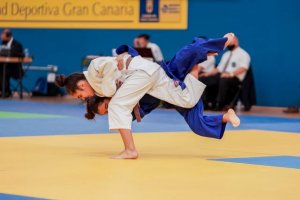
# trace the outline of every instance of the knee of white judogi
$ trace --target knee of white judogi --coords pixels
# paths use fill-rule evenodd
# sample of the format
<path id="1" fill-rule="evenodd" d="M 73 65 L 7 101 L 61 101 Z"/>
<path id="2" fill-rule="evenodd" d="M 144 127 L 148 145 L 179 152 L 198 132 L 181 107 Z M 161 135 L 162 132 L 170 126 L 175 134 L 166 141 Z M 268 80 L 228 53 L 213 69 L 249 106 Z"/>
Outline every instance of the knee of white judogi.
<path id="1" fill-rule="evenodd" d="M 192 75 L 188 74 L 185 79 L 184 82 L 186 85 L 186 89 L 184 90 L 187 90 L 189 94 L 190 99 L 189 100 L 187 103 L 188 105 L 186 106 L 190 108 L 193 107 L 197 104 L 201 97 L 206 87 L 207 86 L 194 77 Z"/>
<path id="2" fill-rule="evenodd" d="M 121 102 L 112 98 L 108 106 L 108 112 L 119 112 L 117 113 L 123 112 L 127 112 L 131 113 L 131 112 L 133 108 L 134 107 L 130 104 L 132 103 Z"/>
<path id="3" fill-rule="evenodd" d="M 109 127 L 111 129 L 131 129 L 132 117 L 130 108 L 127 106 L 119 102 L 113 100 L 109 103 L 108 108 Z"/>
<path id="4" fill-rule="evenodd" d="M 186 108 L 192 108 L 196 105 L 198 101 L 194 98 L 190 98 L 190 99 L 186 101 L 183 107 Z"/>
<path id="5" fill-rule="evenodd" d="M 108 106 L 108 113 L 109 115 L 114 117 L 115 118 L 120 118 L 120 116 L 124 113 L 126 109 L 119 103 L 115 101 L 111 100 Z"/>
<path id="6" fill-rule="evenodd" d="M 178 106 L 185 108 L 192 108 L 198 103 L 199 99 L 198 97 L 194 95 L 194 93 L 189 90 L 191 89 L 186 88 L 182 91 L 181 95 L 182 96 L 178 99 L 174 101 L 177 102 Z"/>
<path id="7" fill-rule="evenodd" d="M 192 100 L 194 101 L 189 102 L 189 105 L 188 103 L 187 108 L 192 108 L 196 105 L 198 101 Z"/>

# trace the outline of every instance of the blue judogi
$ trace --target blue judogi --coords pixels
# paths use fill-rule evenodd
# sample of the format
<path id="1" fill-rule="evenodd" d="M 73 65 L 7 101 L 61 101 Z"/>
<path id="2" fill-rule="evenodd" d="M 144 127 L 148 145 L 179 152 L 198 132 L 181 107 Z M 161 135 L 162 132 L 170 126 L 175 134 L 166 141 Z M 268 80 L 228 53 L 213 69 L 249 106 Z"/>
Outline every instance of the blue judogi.
<path id="1" fill-rule="evenodd" d="M 177 52 L 170 62 L 166 63 L 161 63 L 161 65 L 166 72 L 169 77 L 179 82 L 182 89 L 185 89 L 184 79 L 189 72 L 195 65 L 204 61 L 207 59 L 207 53 L 218 53 L 222 51 L 228 38 L 212 39 L 195 38 L 193 42 L 185 46 Z M 194 133 L 201 136 L 214 138 L 218 139 L 222 139 L 225 129 L 227 123 L 222 123 L 223 115 L 207 116 L 203 116 L 203 104 L 201 98 L 198 103 L 191 109 L 176 107 L 176 110 L 182 115 L 189 126 Z M 137 51 L 130 47 L 131 46 L 123 45 L 116 49 L 117 54 L 120 54 L 124 52 L 128 52 L 133 57 L 138 55 Z M 149 109 L 150 104 L 140 102 L 140 112 L 143 112 L 143 107 L 147 107 Z M 157 107 L 153 106 L 147 114 Z M 156 101 L 153 96 L 151 100 Z"/>
<path id="2" fill-rule="evenodd" d="M 175 55 L 167 64 L 162 61 L 161 65 L 166 72 L 168 76 L 177 81 L 179 81 L 179 84 L 184 90 L 186 86 L 183 82 L 186 76 L 196 64 L 203 62 L 207 59 L 207 54 L 211 52 L 212 53 L 218 53 L 222 51 L 227 40 L 227 38 L 213 39 L 194 38 L 193 43 L 187 45 L 180 49 Z"/>
<path id="3" fill-rule="evenodd" d="M 158 107 L 161 101 L 161 100 L 154 97 L 148 94 L 145 94 L 139 102 L 139 110 L 141 118 L 142 118 L 146 115 L 150 113 L 150 112 Z M 136 118 L 136 116 L 132 112 L 133 120 L 137 119 Z"/>
<path id="4" fill-rule="evenodd" d="M 200 100 L 194 107 L 190 109 L 182 108 L 179 107 L 175 108 L 184 118 L 186 122 L 194 133 L 201 136 L 213 138 L 220 139 L 223 137 L 226 125 L 227 124 L 222 122 L 223 116 L 224 115 L 215 115 L 207 116 L 203 115 L 204 106 L 203 105 L 202 100 Z"/>

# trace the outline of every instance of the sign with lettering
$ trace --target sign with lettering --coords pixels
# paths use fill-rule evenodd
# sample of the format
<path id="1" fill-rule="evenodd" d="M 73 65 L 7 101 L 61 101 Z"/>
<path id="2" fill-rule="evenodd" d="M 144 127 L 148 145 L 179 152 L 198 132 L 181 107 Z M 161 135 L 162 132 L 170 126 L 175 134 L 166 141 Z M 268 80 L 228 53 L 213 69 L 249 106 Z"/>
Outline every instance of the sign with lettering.
<path id="1" fill-rule="evenodd" d="M 35 0 L 0 0 L 0 26 L 10 28 L 82 28 L 105 29 L 187 29 L 187 20 L 188 0 L 45 0 L 41 1 Z"/>

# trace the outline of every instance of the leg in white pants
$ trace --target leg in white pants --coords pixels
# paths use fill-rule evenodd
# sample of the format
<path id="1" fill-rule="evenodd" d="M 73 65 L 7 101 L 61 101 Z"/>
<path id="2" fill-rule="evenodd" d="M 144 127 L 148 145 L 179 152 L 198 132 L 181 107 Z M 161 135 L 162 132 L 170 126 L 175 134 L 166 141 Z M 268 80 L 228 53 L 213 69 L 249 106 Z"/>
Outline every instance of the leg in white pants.
<path id="1" fill-rule="evenodd" d="M 180 86 L 175 87 L 174 82 L 171 78 L 168 77 L 162 68 L 160 68 L 153 74 L 151 76 L 142 70 L 138 70 L 136 71 L 124 81 L 123 85 L 117 91 L 111 100 L 108 108 L 109 128 L 110 130 L 121 129 L 131 129 L 132 119 L 131 113 L 134 107 L 139 101 L 146 93 L 175 105 L 182 107 L 189 108 L 193 107 L 199 100 L 205 87 L 205 85 L 189 74 L 184 81 L 187 87 L 186 89 L 182 90 Z"/>
<path id="2" fill-rule="evenodd" d="M 160 78 L 159 80 L 148 93 L 149 94 L 157 98 L 165 101 L 169 103 L 180 107 L 187 108 L 191 108 L 195 106 L 200 99 L 201 96 L 206 86 L 201 82 L 194 77 L 192 75 L 188 74 L 185 79 L 184 82 L 186 84 L 186 88 L 184 90 L 179 86 L 176 87 L 173 80 L 167 76 L 165 72 L 161 67 L 159 70 L 159 74 Z"/>
<path id="3" fill-rule="evenodd" d="M 126 79 L 122 85 L 117 91 L 110 101 L 108 108 L 109 128 L 110 130 L 121 129 L 131 129 L 132 117 L 131 113 L 134 107 L 139 101 L 155 84 L 159 79 L 159 74 L 157 70 L 152 76 L 141 70 L 136 71 Z"/>

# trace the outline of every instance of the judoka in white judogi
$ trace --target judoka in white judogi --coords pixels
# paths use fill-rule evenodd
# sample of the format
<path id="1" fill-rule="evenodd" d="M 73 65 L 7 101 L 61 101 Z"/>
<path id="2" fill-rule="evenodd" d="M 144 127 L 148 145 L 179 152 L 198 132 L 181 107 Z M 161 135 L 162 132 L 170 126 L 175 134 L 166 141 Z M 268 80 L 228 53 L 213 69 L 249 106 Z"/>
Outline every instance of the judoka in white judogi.
<path id="1" fill-rule="evenodd" d="M 187 75 L 184 81 L 186 87 L 183 91 L 181 87 L 174 84 L 174 80 L 172 80 L 158 64 L 147 60 L 139 56 L 132 57 L 128 54 L 124 54 L 120 56 L 124 64 L 122 69 L 118 70 L 118 65 L 116 58 L 110 57 L 101 57 L 92 61 L 87 71 L 84 73 L 88 81 L 95 91 L 98 96 L 112 97 L 108 108 L 109 128 L 110 130 L 119 129 L 131 129 L 132 119 L 131 113 L 133 108 L 146 93 L 177 106 L 188 108 L 194 107 L 199 100 L 206 86 L 191 75 Z M 120 80 L 124 83 L 117 91 L 115 81 Z"/>

